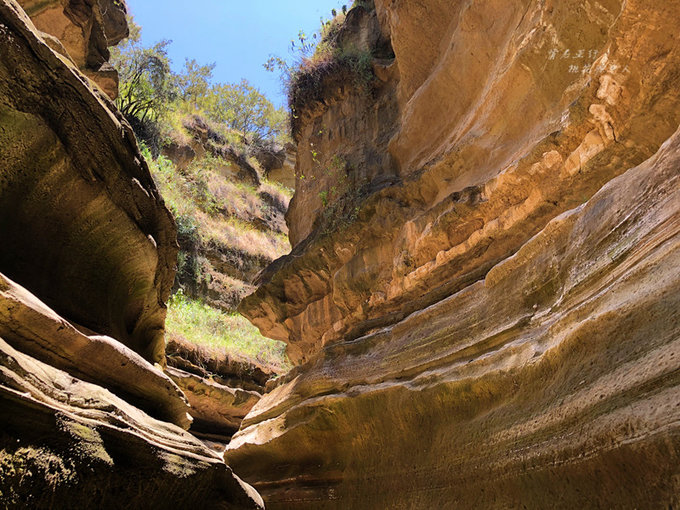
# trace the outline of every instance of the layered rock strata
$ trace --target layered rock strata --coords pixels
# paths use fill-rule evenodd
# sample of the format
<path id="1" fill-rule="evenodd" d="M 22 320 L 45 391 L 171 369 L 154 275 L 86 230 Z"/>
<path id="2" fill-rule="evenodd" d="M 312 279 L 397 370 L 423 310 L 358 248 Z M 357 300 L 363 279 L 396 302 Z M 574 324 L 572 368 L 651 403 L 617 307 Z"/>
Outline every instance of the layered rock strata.
<path id="1" fill-rule="evenodd" d="M 395 93 L 375 102 L 348 86 L 328 89 L 327 107 L 316 101 L 310 111 L 298 113 L 300 126 L 298 191 L 288 214 L 293 253 L 263 276 L 264 285 L 241 308 L 266 335 L 291 342 L 291 355 L 299 360 L 327 343 L 394 322 L 482 277 L 493 265 L 514 252 L 553 217 L 583 202 L 612 177 L 650 157 L 677 127 L 677 47 L 670 28 L 677 16 L 675 4 L 612 2 L 606 10 L 601 3 L 503 3 L 503 17 L 491 8 L 495 2 L 441 5 L 440 10 L 418 15 L 433 20 L 433 37 L 450 38 L 435 45 L 413 43 L 420 31 L 405 21 L 391 36 L 397 58 L 374 96 L 397 84 Z M 349 171 L 346 197 L 350 197 L 351 209 L 344 200 L 332 201 L 335 178 L 325 177 L 338 153 L 343 174 Z M 375 7 L 380 18 L 406 20 L 418 17 L 399 4 L 388 8 L 380 2 Z M 487 32 L 481 25 L 498 16 L 506 21 Z M 384 134 L 388 133 L 389 157 L 380 151 Z M 428 131 L 427 143 L 415 138 Z M 330 163 L 315 164 L 321 155 Z M 649 20 L 639 24 L 642 11 Z"/>
<path id="2" fill-rule="evenodd" d="M 168 366 L 166 372 L 186 396 L 191 408 L 189 412 L 193 419 L 191 432 L 223 444 L 228 443 L 231 437 L 239 428 L 243 419 L 259 400 L 264 392 L 268 381 L 277 375 L 272 371 L 245 361 L 240 362 L 231 358 L 228 354 L 209 350 L 193 344 L 170 337 L 166 348 Z"/>
<path id="3" fill-rule="evenodd" d="M 20 0 L 19 3 L 31 18 L 37 29 L 43 32 L 43 39 L 53 49 L 76 65 L 82 72 L 96 83 L 112 100 L 118 96 L 118 73 L 108 62 L 110 56 L 108 47 L 113 46 L 128 36 L 127 9 L 124 2 L 119 0 Z"/>
<path id="4" fill-rule="evenodd" d="M 676 136 L 651 160 L 613 181 L 585 205 L 559 216 L 511 257 L 493 268 L 486 278 L 392 326 L 360 338 L 327 347 L 257 405 L 229 447 L 226 459 L 248 480 L 254 481 L 271 508 L 400 508 L 617 507 L 665 507 L 678 505 L 680 329 L 680 136 Z"/>
<path id="5" fill-rule="evenodd" d="M 252 409 L 225 454 L 228 462 L 261 491 L 269 508 L 413 508 L 674 507 L 678 505 L 679 408 L 678 357 L 680 286 L 680 166 L 679 101 L 680 49 L 672 28 L 680 18 L 678 2 L 627 1 L 377 2 L 361 10 L 378 21 L 380 37 L 354 37 L 355 42 L 389 37 L 395 60 L 378 55 L 369 92 L 342 78 L 323 77 L 319 100 L 298 104 L 298 180 L 289 218 L 293 252 L 268 268 L 259 290 L 242 304 L 241 310 L 268 335 L 288 342 L 291 356 L 303 363 Z M 328 172 L 334 159 L 346 174 Z M 345 181 L 345 193 L 330 193 Z"/>
<path id="6" fill-rule="evenodd" d="M 171 424 L 156 420 L 99 386 L 81 381 L 64 372 L 16 351 L 0 338 L 0 441 L 0 505 L 7 508 L 160 508 L 195 508 L 254 509 L 262 507 L 261 499 L 254 490 L 235 476 L 219 456 L 190 434 Z"/>
<path id="7" fill-rule="evenodd" d="M 199 376 L 193 373 L 172 367 L 167 368 L 168 374 L 177 384 L 187 396 L 191 406 L 191 415 L 194 419 L 192 431 L 226 439 L 239 429 L 243 419 L 259 400 L 261 396 L 260 392 L 230 386 L 212 377 Z"/>
<path id="8" fill-rule="evenodd" d="M 113 339 L 105 336 L 87 336 L 79 331 L 25 289 L 0 274 L 0 335 L 8 342 L 21 351 L 85 380 L 97 383 L 132 400 L 142 407 L 177 425 L 188 428 L 190 423 L 189 406 L 182 392 L 160 369 L 144 360 L 140 355 Z"/>
<path id="9" fill-rule="evenodd" d="M 203 185 L 205 199 L 199 208 L 206 213 L 200 228 L 189 222 L 187 228 L 179 228 L 178 239 L 185 270 L 180 269 L 176 276 L 174 290 L 181 289 L 188 296 L 201 300 L 212 307 L 231 312 L 235 311 L 242 298 L 255 290 L 253 282 L 258 274 L 277 257 L 289 250 L 285 241 L 288 232 L 284 217 L 289 204 L 289 192 L 262 179 L 276 177 L 283 181 L 289 169 L 294 180 L 292 167 L 285 167 L 292 156 L 282 148 L 260 149 L 250 146 L 239 147 L 231 143 L 213 122 L 195 114 L 183 119 L 182 128 L 171 132 L 159 151 L 173 163 L 180 174 L 188 176 L 197 171 L 201 177 L 200 190 Z M 218 232 L 232 232 L 234 220 L 242 226 L 237 236 L 221 237 Z M 208 229 L 214 234 L 205 235 Z"/>

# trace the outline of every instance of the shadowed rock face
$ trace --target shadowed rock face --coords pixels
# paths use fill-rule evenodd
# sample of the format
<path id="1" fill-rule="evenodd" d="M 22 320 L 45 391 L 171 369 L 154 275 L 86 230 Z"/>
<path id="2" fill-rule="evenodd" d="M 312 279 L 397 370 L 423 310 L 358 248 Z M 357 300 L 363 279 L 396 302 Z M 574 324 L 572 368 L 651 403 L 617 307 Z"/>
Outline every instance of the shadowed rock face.
<path id="1" fill-rule="evenodd" d="M 122 506 L 126 508 L 196 508 L 261 509 L 261 500 L 254 490 L 239 480 L 216 453 L 179 427 L 156 420 L 99 386 L 81 381 L 68 374 L 16 351 L 0 338 L 0 441 L 0 504 L 7 508 L 112 508 Z"/>
<path id="2" fill-rule="evenodd" d="M 64 55 L 73 26 L 63 29 L 64 44 L 38 31 L 15 0 L 0 0 L 0 375 L 0 508 L 189 508 L 262 509 L 260 495 L 234 475 L 220 454 L 185 431 L 193 421 L 189 413 L 212 416 L 210 405 L 193 412 L 184 393 L 165 371 L 164 310 L 174 275 L 177 250 L 175 223 L 163 204 L 130 129 L 107 97 Z M 235 414 L 243 416 L 259 394 L 204 384 L 228 405 L 242 406 Z M 97 3 L 73 1 L 54 7 L 75 23 L 98 13 Z M 53 4 L 33 4 L 36 18 Z M 226 413 L 232 430 L 238 419 Z"/>
<path id="3" fill-rule="evenodd" d="M 680 19 L 678 2 L 626 1 L 551 1 L 391 2 L 375 0 L 381 33 L 389 33 L 396 60 L 376 63 L 378 103 L 368 103 L 349 83 L 344 93 L 329 87 L 327 100 L 299 113 L 298 170 L 306 176 L 293 202 L 309 207 L 289 214 L 291 232 L 298 232 L 293 253 L 270 266 L 259 290 L 240 307 L 263 332 L 287 341 L 291 355 L 303 363 L 252 409 L 226 452 L 226 460 L 262 493 L 269 508 L 473 508 L 676 507 L 679 503 L 679 453 L 680 223 L 679 45 L 671 27 Z M 386 146 L 387 153 L 357 168 L 366 186 L 349 186 L 353 209 L 346 215 L 344 198 L 328 203 L 343 221 L 324 222 L 318 181 L 332 182 L 321 165 L 303 155 L 311 144 L 328 162 L 337 152 L 356 163 L 360 152 Z M 385 104 L 393 122 L 372 122 L 375 104 Z M 330 132 L 319 138 L 316 122 L 326 122 Z"/>
<path id="4" fill-rule="evenodd" d="M 83 334 L 22 287 L 9 280 L 0 273 L 0 336 L 16 348 L 25 353 L 87 381 L 94 382 L 114 391 L 168 421 L 188 429 L 190 422 L 187 400 L 179 389 L 160 369 L 146 361 L 138 354 L 109 337 Z"/>
<path id="5" fill-rule="evenodd" d="M 14 2 L 0 3 L 0 117 L 0 236 L 4 243 L 0 256 L 0 271 L 28 289 L 70 321 L 119 340 L 151 361 L 163 363 L 165 305 L 172 282 L 176 256 L 176 232 L 173 220 L 161 200 L 129 127 L 108 100 L 92 88 L 80 74 L 46 45 Z"/>

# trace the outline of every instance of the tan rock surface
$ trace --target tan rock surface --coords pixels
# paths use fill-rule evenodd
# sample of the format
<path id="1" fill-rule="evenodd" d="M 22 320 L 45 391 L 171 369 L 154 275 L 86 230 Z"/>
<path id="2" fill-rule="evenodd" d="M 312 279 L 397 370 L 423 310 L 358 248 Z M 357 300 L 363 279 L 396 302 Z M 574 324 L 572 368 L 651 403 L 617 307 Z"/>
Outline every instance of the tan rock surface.
<path id="1" fill-rule="evenodd" d="M 172 367 L 167 367 L 166 372 L 185 394 L 191 406 L 189 413 L 194 420 L 191 430 L 229 437 L 238 430 L 243 419 L 261 397 L 260 393 L 239 388 L 233 388 L 212 379 L 203 377 Z"/>
<path id="2" fill-rule="evenodd" d="M 123 1 L 111 0 L 17 0 L 31 18 L 37 29 L 59 40 L 59 49 L 53 48 L 78 66 L 81 71 L 101 87 L 112 100 L 118 96 L 118 73 L 108 64 L 109 54 L 108 47 L 116 44 L 129 35 L 126 17 L 127 10 Z"/>
<path id="3" fill-rule="evenodd" d="M 262 279 L 265 284 L 240 307 L 265 334 L 289 342 L 292 357 L 301 361 L 324 345 L 393 323 L 483 277 L 492 266 L 515 252 L 558 214 L 581 204 L 611 178 L 651 157 L 680 124 L 677 81 L 680 59 L 672 28 L 680 17 L 680 5 L 638 0 L 631 2 L 429 2 L 426 10 L 408 2 L 376 4 L 377 17 L 391 36 L 396 61 L 385 67 L 383 79 L 369 98 L 347 85 L 328 86 L 326 100 L 299 112 L 298 183 L 288 216 L 293 254 L 272 266 Z M 340 163 L 340 178 L 326 176 L 334 161 Z M 345 194 L 333 194 L 333 187 L 339 190 L 344 171 Z M 422 25 L 428 27 L 428 41 L 422 43 Z"/>
<path id="4" fill-rule="evenodd" d="M 267 179 L 271 181 L 277 182 L 288 188 L 293 189 L 295 188 L 296 147 L 291 143 L 287 143 L 284 147 L 278 146 L 256 150 L 254 156 L 257 160 L 262 168 Z"/>
<path id="5" fill-rule="evenodd" d="M 132 131 L 114 106 L 84 75 L 104 34 L 110 42 L 122 36 L 121 18 L 103 28 L 99 8 L 121 8 L 119 1 L 23 2 L 43 29 L 60 37 L 39 31 L 15 0 L 0 0 L 0 261 L 0 487 L 0 508 L 263 508 L 258 493 L 237 478 L 214 449 L 183 430 L 191 424 L 190 407 L 182 391 L 165 372 L 164 309 L 173 280 L 177 255 L 176 229 L 138 149 Z M 250 391 L 233 390 L 233 408 L 247 406 Z"/>
<path id="6" fill-rule="evenodd" d="M 309 101 L 297 104 L 298 182 L 288 218 L 294 252 L 276 262 L 261 276 L 261 286 L 240 308 L 266 334 L 288 342 L 290 357 L 303 363 L 252 409 L 226 452 L 227 462 L 261 491 L 269 508 L 665 508 L 679 506 L 680 396 L 678 385 L 680 322 L 680 115 L 680 49 L 673 30 L 680 17 L 680 3 L 644 1 L 546 1 L 394 2 L 375 0 L 375 14 L 382 38 L 389 36 L 395 59 L 376 58 L 369 97 L 343 75 L 325 75 Z"/>
<path id="7" fill-rule="evenodd" d="M 15 347 L 32 356 L 82 379 L 95 383 L 132 400 L 139 406 L 164 419 L 185 428 L 190 426 L 189 406 L 183 393 L 170 378 L 135 352 L 107 336 L 88 336 L 80 332 L 25 289 L 0 274 L 0 336 Z"/>
<path id="8" fill-rule="evenodd" d="M 0 4 L 0 136 L 0 233 L 3 245 L 0 254 L 0 271 L 30 291 L 67 320 L 120 341 L 152 362 L 164 363 L 164 337 L 165 304 L 172 284 L 177 251 L 175 225 L 159 195 L 129 127 L 109 101 L 90 85 L 80 72 L 47 45 L 18 5 L 13 0 L 3 0 Z"/>
<path id="9" fill-rule="evenodd" d="M 610 182 L 586 204 L 556 218 L 512 256 L 490 270 L 485 278 L 393 325 L 357 339 L 328 346 L 255 406 L 226 452 L 228 463 L 261 491 L 269 509 L 286 508 L 664 508 L 678 506 L 680 471 L 680 315 L 680 132 L 651 159 Z"/>
<path id="10" fill-rule="evenodd" d="M 216 453 L 188 433 L 173 425 L 155 420 L 99 386 L 84 382 L 15 350 L 0 337 L 0 506 L 7 508 L 118 508 L 217 508 L 232 509 L 261 508 L 261 500 L 255 491 L 233 474 Z"/>

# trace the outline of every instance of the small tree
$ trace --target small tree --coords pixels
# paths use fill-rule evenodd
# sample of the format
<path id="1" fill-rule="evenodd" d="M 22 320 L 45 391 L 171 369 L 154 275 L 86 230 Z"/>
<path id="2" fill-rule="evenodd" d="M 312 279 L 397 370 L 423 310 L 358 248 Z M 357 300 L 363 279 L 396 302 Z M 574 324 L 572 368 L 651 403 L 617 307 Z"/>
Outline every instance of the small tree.
<path id="1" fill-rule="evenodd" d="M 215 65 L 214 63 L 200 66 L 195 59 L 186 59 L 183 71 L 178 75 L 177 80 L 178 86 L 182 100 L 190 103 L 197 107 L 203 106 L 210 88 L 210 82 Z"/>
<path id="2" fill-rule="evenodd" d="M 206 104 L 206 109 L 210 117 L 215 121 L 227 124 L 230 128 L 241 133 L 244 138 L 250 138 L 256 143 L 268 139 L 274 139 L 285 132 L 286 114 L 282 109 L 278 109 L 261 93 L 244 79 L 238 84 L 221 84 L 213 87 Z"/>
<path id="3" fill-rule="evenodd" d="M 116 102 L 122 113 L 129 119 L 133 117 L 143 122 L 150 118 L 156 119 L 162 115 L 170 102 L 176 97 L 176 87 L 175 78 L 170 68 L 170 60 L 167 53 L 167 48 L 171 41 L 164 40 L 147 49 L 141 45 L 141 27 L 128 15 L 129 37 L 111 50 L 111 62 L 119 73 L 119 96 Z"/>

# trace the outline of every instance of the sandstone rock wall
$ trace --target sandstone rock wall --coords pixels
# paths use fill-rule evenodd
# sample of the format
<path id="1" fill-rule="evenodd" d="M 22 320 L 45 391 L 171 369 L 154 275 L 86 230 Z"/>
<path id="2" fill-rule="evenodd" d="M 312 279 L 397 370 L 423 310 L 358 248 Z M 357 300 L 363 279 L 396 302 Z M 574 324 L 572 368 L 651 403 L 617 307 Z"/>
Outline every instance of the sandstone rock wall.
<path id="1" fill-rule="evenodd" d="M 227 462 L 260 490 L 269 508 L 546 508 L 674 507 L 679 504 L 678 343 L 680 336 L 680 222 L 679 46 L 672 29 L 680 19 L 680 2 L 623 1 L 542 1 L 400 2 L 375 0 L 375 15 L 395 54 L 394 63 L 375 61 L 377 103 L 347 83 L 344 95 L 329 85 L 328 96 L 300 116 L 298 173 L 318 176 L 314 161 L 304 157 L 320 127 L 348 126 L 348 135 L 334 130 L 321 145 L 325 159 L 351 145 L 354 155 L 376 147 L 375 140 L 389 139 L 379 162 L 359 159 L 358 174 L 369 182 L 347 212 L 343 196 L 331 204 L 341 221 L 324 222 L 318 183 L 297 182 L 294 203 L 306 205 L 288 215 L 295 250 L 269 267 L 259 290 L 240 307 L 264 333 L 288 341 L 290 354 L 302 364 L 252 409 L 226 453 Z M 390 122 L 369 124 L 376 104 L 392 104 Z"/>
<path id="2" fill-rule="evenodd" d="M 584 202 L 607 181 L 654 154 L 678 126 L 676 76 L 679 67 L 676 41 L 670 34 L 678 13 L 676 3 L 657 4 L 641 2 L 508 2 L 434 3 L 423 11 L 407 2 L 375 4 L 377 14 L 390 31 L 396 58 L 377 93 L 394 87 L 398 114 L 367 125 L 378 104 L 355 90 L 340 99 L 331 86 L 327 103 L 314 102 L 311 114 L 300 114 L 299 171 L 307 178 L 298 186 L 288 217 L 294 251 L 291 257 L 275 265 L 264 277 L 265 284 L 241 308 L 265 334 L 290 342 L 293 356 L 301 359 L 330 342 L 394 322 L 483 277 L 491 267 L 513 253 L 557 215 Z M 324 211 L 319 194 L 326 182 L 308 154 L 322 126 L 328 133 L 320 153 L 329 160 L 349 147 L 359 156 L 375 151 L 375 139 L 389 138 L 389 156 L 355 158 L 350 175 L 364 181 L 363 191 L 351 186 L 352 208 L 346 211 L 341 196 L 326 194 L 335 225 L 312 224 Z M 421 23 L 432 27 L 426 42 L 418 43 Z"/>
<path id="3" fill-rule="evenodd" d="M 298 144 L 295 183 L 296 194 L 291 202 L 287 215 L 291 245 L 295 247 L 308 237 L 314 229 L 327 231 L 331 222 L 340 215 L 351 215 L 358 202 L 355 197 L 364 198 L 377 188 L 393 182 L 397 171 L 388 149 L 388 144 L 398 125 L 398 112 L 393 81 L 389 81 L 390 73 L 387 69 L 393 60 L 389 40 L 381 36 L 375 11 L 358 7 L 349 12 L 344 26 L 339 31 L 337 44 L 352 52 L 364 52 L 382 57 L 373 65 L 382 68 L 384 81 L 374 78 L 358 77 L 345 65 L 335 65 L 331 62 L 312 69 L 299 80 L 297 96 L 293 98 L 294 134 Z"/>
<path id="4" fill-rule="evenodd" d="M 228 509 L 263 508 L 259 494 L 233 474 L 218 451 L 187 432 L 193 415 L 202 416 L 203 409 L 194 409 L 181 389 L 165 371 L 164 307 L 173 281 L 177 256 L 176 227 L 157 190 L 130 127 L 113 105 L 64 53 L 70 44 L 89 52 L 104 30 L 114 39 L 124 34 L 124 17 L 102 29 L 99 9 L 108 2 L 24 3 L 40 25 L 44 15 L 63 24 L 63 43 L 39 30 L 15 0 L 0 0 L 0 410 L 0 508 L 223 508 Z M 234 398 L 227 405 L 246 407 L 258 396 L 255 392 L 231 390 Z M 89 67 L 91 53 L 81 55 Z"/>
<path id="5" fill-rule="evenodd" d="M 76 69 L 50 49 L 17 4 L 6 2 L 0 5 L 0 55 L 0 159 L 2 163 L 0 193 L 0 235 L 4 242 L 0 256 L 0 271 L 29 290 L 67 319 L 92 331 L 114 337 L 153 362 L 163 362 L 165 305 L 172 283 L 177 252 L 174 222 L 159 196 L 130 128 L 107 98 L 97 92 Z"/>
<path id="6" fill-rule="evenodd" d="M 680 132 L 649 160 L 606 185 L 589 202 L 554 219 L 515 254 L 494 267 L 485 278 L 391 326 L 353 340 L 330 345 L 257 404 L 226 451 L 227 462 L 260 490 L 269 508 L 535 508 L 676 507 L 679 493 L 680 419 L 680 315 Z"/>
<path id="7" fill-rule="evenodd" d="M 31 18 L 37 29 L 43 32 L 44 40 L 56 51 L 73 62 L 83 73 L 95 82 L 114 100 L 118 94 L 118 75 L 115 69 L 108 63 L 109 55 L 108 47 L 115 45 L 129 35 L 126 17 L 127 11 L 124 1 L 114 0 L 20 0 L 19 3 Z"/>
<path id="8" fill-rule="evenodd" d="M 67 373 L 29 357 L 14 349 L 0 338 L 0 402 L 3 411 L 0 415 L 0 505 L 7 508 L 111 508 L 121 506 L 128 508 L 195 508 L 197 504 L 206 507 L 232 509 L 261 508 L 261 499 L 253 489 L 236 477 L 217 454 L 191 435 L 178 427 L 152 418 L 99 386 L 76 379 Z"/>

